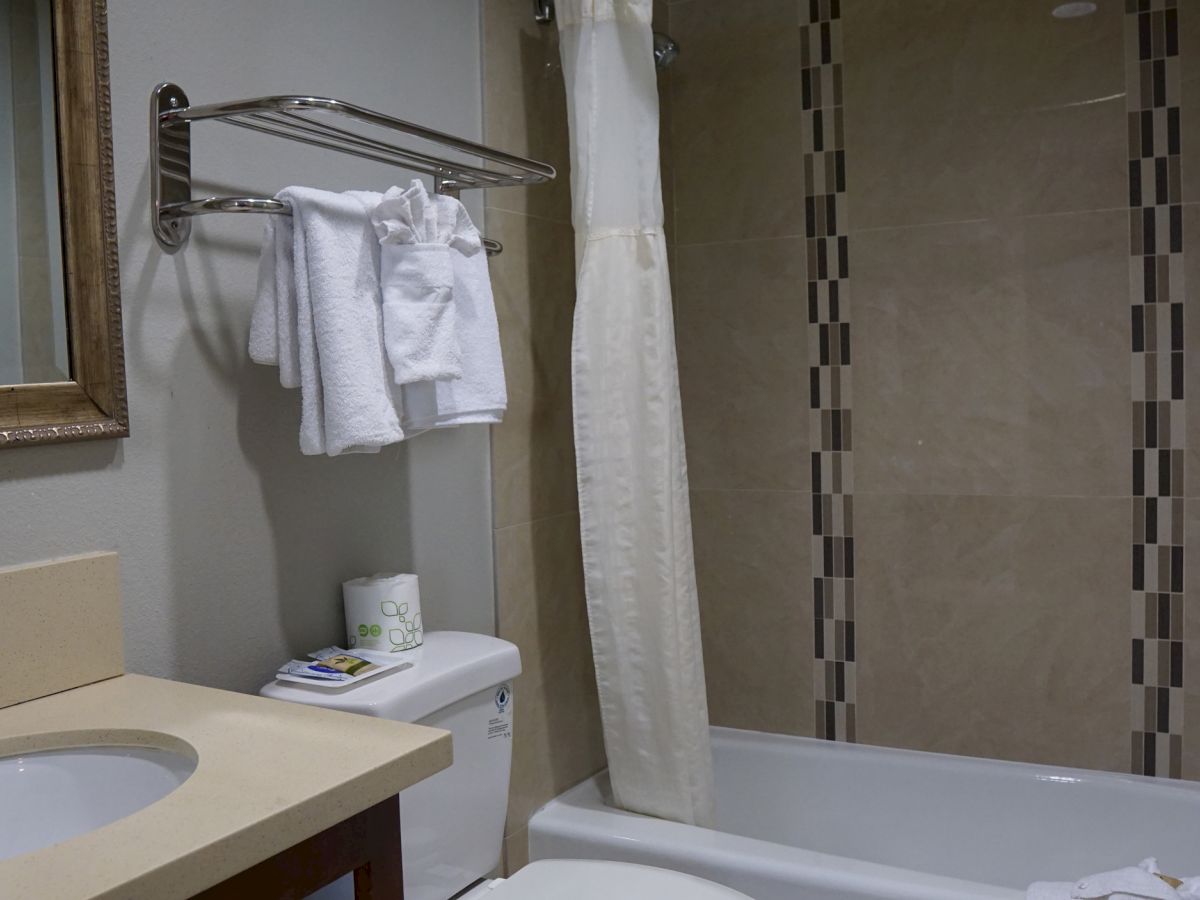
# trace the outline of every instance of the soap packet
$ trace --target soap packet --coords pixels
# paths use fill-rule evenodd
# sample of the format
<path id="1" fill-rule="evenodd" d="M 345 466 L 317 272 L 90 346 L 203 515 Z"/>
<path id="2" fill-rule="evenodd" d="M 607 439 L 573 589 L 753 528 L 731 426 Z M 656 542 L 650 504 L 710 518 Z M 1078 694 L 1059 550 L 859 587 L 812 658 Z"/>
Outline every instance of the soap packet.
<path id="1" fill-rule="evenodd" d="M 293 659 L 281 666 L 276 673 L 277 680 L 295 682 L 315 687 L 331 689 L 355 684 L 383 673 L 411 667 L 412 663 L 397 659 L 394 654 L 362 650 L 349 651 L 335 646 L 313 651 L 307 660 Z"/>

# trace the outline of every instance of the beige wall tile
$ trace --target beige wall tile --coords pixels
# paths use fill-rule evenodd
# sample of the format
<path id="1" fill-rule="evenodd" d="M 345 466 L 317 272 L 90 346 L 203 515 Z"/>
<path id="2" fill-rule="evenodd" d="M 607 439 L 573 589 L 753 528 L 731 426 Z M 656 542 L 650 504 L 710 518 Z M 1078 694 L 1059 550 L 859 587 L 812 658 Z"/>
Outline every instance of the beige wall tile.
<path id="1" fill-rule="evenodd" d="M 1126 120 L 1123 96 L 1075 107 L 988 116 L 941 117 L 924 120 L 910 118 L 902 107 L 888 115 L 870 112 L 871 105 L 847 93 L 845 117 L 849 222 L 854 231 L 869 228 L 962 221 L 1002 216 L 1123 208 L 1127 202 Z"/>
<path id="2" fill-rule="evenodd" d="M 693 489 L 726 489 L 739 488 L 805 490 L 809 487 L 806 463 L 808 407 L 807 316 L 804 240 L 796 238 L 728 243 L 719 247 L 679 245 L 676 249 L 676 279 L 677 339 L 690 480 Z"/>
<path id="3" fill-rule="evenodd" d="M 1116 770 L 1127 769 L 1129 749 L 1129 501 L 1125 499 L 1074 499 L 857 495 L 856 504 L 858 687 L 858 736 L 862 742 L 969 755 Z"/>
<path id="4" fill-rule="evenodd" d="M 0 569 L 0 660 L 29 660 L 29 665 L 8 665 L 0 682 L 0 708 L 119 675 L 123 672 L 124 662 L 117 555 L 113 553 L 98 553 Z M 39 661 L 30 657 L 30 650 L 35 644 L 45 656 Z"/>
<path id="5" fill-rule="evenodd" d="M 522 828 L 532 812 L 565 789 L 596 772 L 605 765 L 598 703 L 584 599 L 578 517 L 566 515 L 501 529 L 496 532 L 499 636 L 518 645 L 522 655 L 523 673 L 515 683 L 514 757 L 507 830 L 510 834 Z"/>
<path id="6" fill-rule="evenodd" d="M 970 223 L 858 233 L 853 237 L 854 405 L 855 483 L 859 491 L 930 493 L 1037 493 L 1057 495 L 1129 495 L 1130 407 L 1127 216 L 1121 211 L 1023 219 L 1005 223 Z"/>
<path id="7" fill-rule="evenodd" d="M 485 140 L 496 147 L 550 162 L 559 170 L 555 183 L 526 189 L 488 191 L 487 233 L 504 244 L 504 253 L 490 262 L 505 362 L 509 404 L 504 423 L 492 429 L 492 449 L 498 634 L 520 648 L 524 672 L 515 685 L 514 758 L 504 853 L 506 872 L 516 871 L 528 859 L 526 822 L 532 810 L 604 766 L 604 753 L 583 588 L 571 412 L 570 350 L 574 297 L 574 235 L 571 226 L 565 95 L 555 26 L 535 24 L 527 0 L 489 0 L 483 6 Z"/>
<path id="8" fill-rule="evenodd" d="M 505 876 L 510 876 L 529 863 L 528 829 L 523 827 L 518 830 L 505 836 L 503 850 L 503 872 Z"/>
<path id="9" fill-rule="evenodd" d="M 843 4 L 844 89 L 850 226 L 855 229 L 975 219 L 994 216 L 1124 207 L 1126 200 L 1125 112 L 1123 58 L 1123 13 L 1120 3 L 1103 4 L 1095 15 L 1073 20 L 1056 20 L 1041 0 L 1018 0 L 1002 4 L 945 2 L 941 0 L 847 0 Z"/>
<path id="10" fill-rule="evenodd" d="M 526 188 L 495 189 L 487 192 L 486 206 L 568 222 L 571 214 L 568 140 L 565 90 L 559 54 L 557 28 L 552 24 L 538 24 L 533 19 L 532 4 L 523 0 L 486 0 L 482 5 L 484 109 L 484 140 L 493 147 L 550 163 L 559 171 L 556 179 L 549 184 Z"/>
<path id="11" fill-rule="evenodd" d="M 751 15 L 743 5 L 709 0 L 694 0 L 671 8 L 669 28 L 683 50 L 670 71 L 672 106 L 671 113 L 677 242 L 684 244 L 803 233 L 803 186 L 796 169 L 801 141 L 800 34 L 795 0 L 758 0 Z"/>
<path id="12" fill-rule="evenodd" d="M 941 0 L 841 0 L 845 87 L 849 105 L 859 105 L 863 115 L 927 120 L 952 115 L 1000 114 L 1084 104 L 1122 93 L 1125 86 L 1123 65 L 1123 3 L 1101 2 L 1095 14 L 1072 20 L 1054 18 L 1047 0 L 1006 0 L 1002 3 L 964 2 Z"/>
<path id="13" fill-rule="evenodd" d="M 1185 501 L 1186 515 L 1185 548 L 1185 610 L 1184 687 L 1185 695 L 1184 710 L 1183 777 L 1200 781 L 1200 601 L 1200 503 L 1191 499 Z"/>
<path id="14" fill-rule="evenodd" d="M 758 491 L 692 491 L 693 526 L 710 721 L 715 725 L 809 736 L 813 731 L 812 674 L 813 622 L 809 554 L 810 495 L 798 492 Z"/>
<path id="15" fill-rule="evenodd" d="M 490 261 L 504 360 L 509 402 L 503 423 L 492 428 L 494 516 L 497 528 L 574 510 L 577 505 L 574 461 L 570 371 L 570 350 L 574 295 L 574 258 L 573 231 L 570 226 L 490 208 L 487 219 L 489 234 L 505 244 L 504 252 Z"/>

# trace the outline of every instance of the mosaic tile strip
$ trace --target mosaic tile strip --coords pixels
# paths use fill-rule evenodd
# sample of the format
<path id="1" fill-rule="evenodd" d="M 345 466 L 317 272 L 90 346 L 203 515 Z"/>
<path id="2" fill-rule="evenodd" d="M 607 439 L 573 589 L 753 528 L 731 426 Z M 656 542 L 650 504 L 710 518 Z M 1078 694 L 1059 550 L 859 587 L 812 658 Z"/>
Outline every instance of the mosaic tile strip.
<path id="1" fill-rule="evenodd" d="M 818 738 L 855 741 L 856 652 L 855 629 L 850 300 L 845 156 L 843 135 L 841 18 L 839 0 L 810 0 L 802 4 L 802 102 L 804 122 L 803 168 L 805 192 L 810 379 L 810 431 L 812 479 L 812 569 L 815 630 L 814 663 L 815 730 Z"/>
<path id="2" fill-rule="evenodd" d="M 1183 233 L 1180 169 L 1180 95 L 1179 14 L 1177 0 L 1125 0 L 1125 61 L 1128 127 L 1133 444 L 1132 461 L 1131 770 L 1137 774 L 1181 778 L 1183 746 L 1184 554 L 1184 458 L 1185 454 Z"/>

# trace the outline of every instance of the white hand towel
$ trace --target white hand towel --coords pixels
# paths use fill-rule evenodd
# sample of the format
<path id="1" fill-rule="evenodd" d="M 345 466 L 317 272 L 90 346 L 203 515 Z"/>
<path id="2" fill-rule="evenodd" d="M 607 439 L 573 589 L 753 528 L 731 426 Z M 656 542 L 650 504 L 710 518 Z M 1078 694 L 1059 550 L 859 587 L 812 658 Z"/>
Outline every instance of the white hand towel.
<path id="1" fill-rule="evenodd" d="M 282 385 L 298 384 L 301 392 L 301 453 L 337 455 L 347 452 L 370 452 L 404 437 L 384 349 L 379 276 L 379 247 L 369 216 L 380 199 L 379 193 L 354 191 L 341 194 L 291 186 L 276 196 L 291 205 L 292 219 L 279 218 L 269 224 L 264 237 L 264 255 L 273 250 L 274 261 L 260 264 L 259 294 L 252 320 L 250 353 L 256 361 L 279 365 Z"/>
<path id="2" fill-rule="evenodd" d="M 436 209 L 419 179 L 405 190 L 393 186 L 370 214 L 380 243 L 380 275 L 383 303 L 384 337 L 395 383 L 401 385 L 427 381 L 452 380 L 461 377 L 462 369 L 453 298 L 454 277 L 450 248 L 439 232 Z"/>
<path id="3" fill-rule="evenodd" d="M 453 198 L 439 195 L 432 198 L 437 211 L 439 238 L 449 244 L 454 277 L 453 298 L 456 328 L 462 363 L 462 375 L 458 380 L 414 383 L 403 386 L 403 428 L 410 436 L 417 431 L 476 423 L 499 423 L 507 404 L 507 399 L 496 312 L 486 258 L 479 234 L 462 204 Z"/>
<path id="4" fill-rule="evenodd" d="M 261 250 L 257 298 L 253 310 L 250 329 L 249 350 L 252 360 L 260 364 L 277 366 L 280 371 L 280 382 L 283 387 L 292 389 L 300 387 L 293 261 L 293 230 L 290 216 L 266 216 Z"/>

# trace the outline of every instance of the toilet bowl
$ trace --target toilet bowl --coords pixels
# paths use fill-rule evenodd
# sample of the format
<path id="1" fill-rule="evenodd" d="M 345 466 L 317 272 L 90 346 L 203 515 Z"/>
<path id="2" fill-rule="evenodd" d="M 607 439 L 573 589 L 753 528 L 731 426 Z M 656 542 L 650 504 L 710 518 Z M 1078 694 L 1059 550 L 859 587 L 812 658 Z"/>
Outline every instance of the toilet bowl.
<path id="1" fill-rule="evenodd" d="M 542 860 L 528 864 L 509 879 L 499 879 L 481 886 L 463 896 L 463 900 L 610 900 L 751 900 L 742 893 L 686 874 L 636 864 L 587 860 Z"/>
<path id="2" fill-rule="evenodd" d="M 346 688 L 330 689 L 276 681 L 261 688 L 262 696 L 445 729 L 452 733 L 454 762 L 450 767 L 400 793 L 403 872 L 406 900 L 637 900 L 746 900 L 745 895 L 686 874 L 633 864 L 587 860 L 544 860 L 531 863 L 505 880 L 489 877 L 499 868 L 505 825 L 512 751 L 514 696 L 512 681 L 522 670 L 516 646 L 491 636 L 454 632 L 426 632 L 423 646 L 402 653 L 407 666 Z M 355 892 L 348 876 L 312 895 L 317 900 L 350 900 Z"/>

